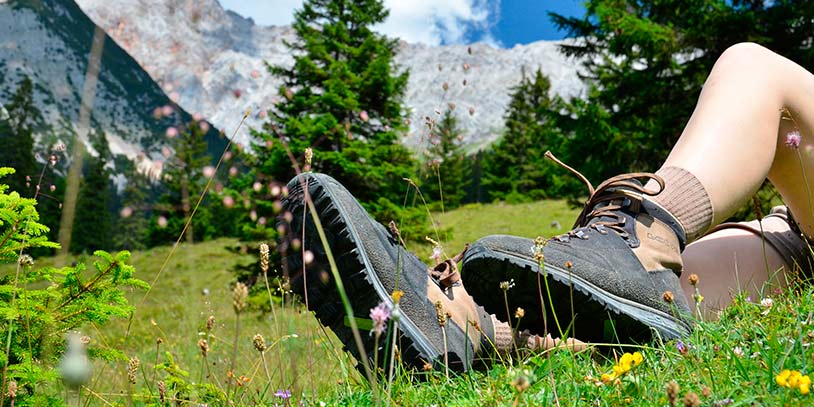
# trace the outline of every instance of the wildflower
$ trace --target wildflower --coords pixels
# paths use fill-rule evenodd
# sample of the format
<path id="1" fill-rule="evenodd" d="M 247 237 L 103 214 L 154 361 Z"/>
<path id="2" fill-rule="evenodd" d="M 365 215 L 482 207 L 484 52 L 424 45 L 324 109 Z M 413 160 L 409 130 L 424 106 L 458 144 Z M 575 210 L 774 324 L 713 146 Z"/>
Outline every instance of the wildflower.
<path id="1" fill-rule="evenodd" d="M 432 250 L 432 255 L 431 253 L 430 259 L 436 262 L 436 263 L 440 263 L 441 262 L 442 252 L 442 248 L 439 246 L 434 246 Z"/>
<path id="2" fill-rule="evenodd" d="M 801 142 L 801 135 L 799 130 L 796 129 L 791 131 L 785 135 L 785 144 L 787 147 L 797 149 Z"/>
<path id="3" fill-rule="evenodd" d="M 304 153 L 305 163 L 305 171 L 310 170 L 312 162 L 313 156 L 313 150 L 309 147 L 307 148 L 306 148 Z"/>
<path id="4" fill-rule="evenodd" d="M 768 315 L 768 314 L 773 306 L 773 299 L 766 297 L 761 300 L 760 305 L 766 309 L 762 312 L 762 315 Z"/>
<path id="5" fill-rule="evenodd" d="M 309 265 L 314 261 L 314 256 L 313 252 L 309 250 L 305 250 L 303 253 L 303 260 L 304 264 Z"/>
<path id="6" fill-rule="evenodd" d="M 696 286 L 699 280 L 699 276 L 697 274 L 693 273 L 688 277 L 688 281 L 692 286 Z"/>
<path id="7" fill-rule="evenodd" d="M 721 400 L 720 400 L 713 403 L 713 406 L 716 407 L 724 407 L 734 403 L 734 400 L 730 398 L 726 398 Z"/>
<path id="8" fill-rule="evenodd" d="M 391 297 L 394 303 L 398 303 L 403 296 L 404 294 L 404 292 L 400 290 L 394 290 L 391 295 Z"/>
<path id="9" fill-rule="evenodd" d="M 162 216 L 159 216 L 157 222 L 159 228 L 164 228 L 168 225 L 168 221 L 166 217 Z"/>
<path id="10" fill-rule="evenodd" d="M 127 206 L 125 207 L 123 207 L 120 211 L 120 216 L 123 218 L 128 218 L 133 215 L 133 210 L 131 207 Z"/>
<path id="11" fill-rule="evenodd" d="M 210 316 L 207 318 L 206 325 L 206 329 L 207 331 L 211 331 L 214 327 L 215 323 L 215 318 L 214 316 Z"/>
<path id="12" fill-rule="evenodd" d="M 801 395 L 806 395 L 810 392 L 811 380 L 808 375 L 802 375 L 799 371 L 784 369 L 781 373 L 775 376 L 775 381 L 779 386 L 791 389 L 797 389 Z"/>
<path id="13" fill-rule="evenodd" d="M 632 354 L 628 353 L 624 353 L 617 363 L 613 367 L 613 372 L 609 374 L 604 374 L 601 376 L 601 380 L 606 383 L 623 375 L 629 371 L 634 367 L 642 363 L 643 357 L 640 352 L 635 352 Z"/>
<path id="14" fill-rule="evenodd" d="M 366 122 L 369 120 L 369 116 L 367 112 L 363 110 L 359 114 L 360 119 L 364 122 Z"/>
<path id="15" fill-rule="evenodd" d="M 683 341 L 679 340 L 676 344 L 676 348 L 682 355 L 686 355 L 689 351 L 690 347 L 689 345 L 684 343 Z"/>
<path id="16" fill-rule="evenodd" d="M 518 319 L 520 319 L 524 317 L 525 313 L 524 309 L 519 307 L 516 310 L 515 314 L 515 318 Z"/>
<path id="17" fill-rule="evenodd" d="M 744 356 L 744 352 L 740 346 L 737 346 L 733 349 L 733 353 L 738 357 L 742 357 Z"/>
<path id="18" fill-rule="evenodd" d="M 674 294 L 670 291 L 665 291 L 663 294 L 663 300 L 668 303 L 673 303 L 674 301 Z"/>
<path id="19" fill-rule="evenodd" d="M 503 290 L 505 292 L 514 287 L 515 286 L 514 279 L 509 280 L 511 281 L 504 281 L 500 282 L 499 286 L 501 290 Z"/>
<path id="20" fill-rule="evenodd" d="M 173 138 L 177 136 L 178 135 L 178 131 L 177 128 L 173 127 L 170 127 L 166 129 L 165 135 L 169 138 Z"/>
<path id="21" fill-rule="evenodd" d="M 370 310 L 370 317 L 373 322 L 373 327 L 371 332 L 376 334 L 377 336 L 382 334 L 386 326 L 386 322 L 390 317 L 390 307 L 385 303 L 383 302 Z"/>
<path id="22" fill-rule="evenodd" d="M 530 387 L 532 381 L 537 380 L 532 370 L 528 369 L 520 369 L 513 372 L 514 376 L 510 383 L 517 393 L 522 393 Z"/>
<path id="23" fill-rule="evenodd" d="M 276 393 L 275 392 L 275 396 L 285 400 L 289 399 L 291 396 L 291 391 L 288 389 L 278 389 Z"/>

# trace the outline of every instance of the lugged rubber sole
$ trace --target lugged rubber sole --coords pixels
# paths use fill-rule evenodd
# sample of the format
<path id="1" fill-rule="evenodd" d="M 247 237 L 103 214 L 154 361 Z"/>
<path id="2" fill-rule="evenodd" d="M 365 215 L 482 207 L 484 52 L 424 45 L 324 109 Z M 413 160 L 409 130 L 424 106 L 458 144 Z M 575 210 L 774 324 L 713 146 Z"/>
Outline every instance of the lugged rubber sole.
<path id="1" fill-rule="evenodd" d="M 375 336 L 369 333 L 372 323 L 368 312 L 382 302 L 392 305 L 390 294 L 382 283 L 357 229 L 362 222 L 368 222 L 370 227 L 378 229 L 387 236 L 383 226 L 370 219 L 361 207 L 358 208 L 364 216 L 350 214 L 343 204 L 353 198 L 331 178 L 322 174 L 306 173 L 292 180 L 288 185 L 289 194 L 282 204 L 293 216 L 290 226 L 289 238 L 303 239 L 301 250 L 285 258 L 289 270 L 294 291 L 303 297 L 307 296 L 309 309 L 314 312 L 319 321 L 333 331 L 344 345 L 344 349 L 360 361 L 367 357 L 371 367 L 374 361 Z M 438 368 L 444 366 L 443 344 L 429 338 L 418 326 L 427 326 L 437 318 L 434 314 L 403 312 L 399 323 L 398 358 L 408 367 L 421 371 L 429 365 Z M 313 202 L 354 314 L 366 354 L 360 354 L 343 304 L 331 272 L 327 254 L 306 204 L 304 187 L 307 182 L 309 197 Z M 469 365 L 463 360 L 473 358 L 451 344 L 446 359 L 452 369 L 463 370 Z M 378 343 L 378 356 L 379 368 L 386 372 L 389 367 L 389 338 L 382 334 Z M 405 283 L 401 289 L 414 301 L 423 295 L 425 309 L 433 309 L 424 292 Z M 404 248 L 392 241 L 381 245 L 382 250 L 399 250 L 400 259 L 409 255 Z M 314 256 L 313 262 L 302 271 L 302 250 L 309 250 Z M 419 272 L 426 281 L 426 270 L 413 270 Z M 335 194 L 345 194 L 342 200 Z M 361 364 L 356 367 L 363 371 Z"/>
<path id="2" fill-rule="evenodd" d="M 464 264 L 465 283 L 472 297 L 488 311 L 500 316 L 506 313 L 506 302 L 499 287 L 501 281 L 513 281 L 514 285 L 507 294 L 510 311 L 518 306 L 525 307 L 525 315 L 520 322 L 520 329 L 527 329 L 536 334 L 548 333 L 577 338 L 586 342 L 615 344 L 622 343 L 643 343 L 652 339 L 654 328 L 665 339 L 682 337 L 690 332 L 689 326 L 674 316 L 638 303 L 611 294 L 557 266 L 547 265 L 542 269 L 534 259 L 513 253 L 493 250 L 475 242 L 467 253 Z"/>

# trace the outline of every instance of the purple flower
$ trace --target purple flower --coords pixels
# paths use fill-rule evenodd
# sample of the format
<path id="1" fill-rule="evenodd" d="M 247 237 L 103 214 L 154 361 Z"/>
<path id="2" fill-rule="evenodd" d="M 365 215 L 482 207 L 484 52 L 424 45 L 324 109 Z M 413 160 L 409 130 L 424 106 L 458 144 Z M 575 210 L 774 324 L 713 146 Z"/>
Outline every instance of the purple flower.
<path id="1" fill-rule="evenodd" d="M 291 391 L 287 389 L 279 389 L 274 395 L 278 397 L 285 400 L 289 399 L 291 396 Z"/>
<path id="2" fill-rule="evenodd" d="M 683 341 L 679 340 L 676 344 L 676 348 L 681 355 L 686 355 L 689 351 L 690 347 L 689 344 L 685 344 Z"/>
<path id="3" fill-rule="evenodd" d="M 794 149 L 798 148 L 801 142 L 801 135 L 799 131 L 795 129 L 786 134 L 785 139 L 785 144 L 786 146 Z"/>
<path id="4" fill-rule="evenodd" d="M 370 310 L 370 317 L 373 322 L 373 327 L 371 332 L 376 333 L 374 334 L 379 335 L 384 332 L 387 320 L 390 318 L 390 307 L 385 303 L 383 302 Z"/>

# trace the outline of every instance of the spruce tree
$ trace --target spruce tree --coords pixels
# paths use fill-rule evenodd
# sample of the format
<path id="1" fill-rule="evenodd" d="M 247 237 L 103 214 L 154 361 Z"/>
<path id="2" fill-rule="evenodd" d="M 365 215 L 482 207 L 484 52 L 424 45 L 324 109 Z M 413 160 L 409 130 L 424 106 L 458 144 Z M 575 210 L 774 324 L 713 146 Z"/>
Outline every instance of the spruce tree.
<path id="1" fill-rule="evenodd" d="M 146 248 L 147 218 L 148 208 L 147 204 L 149 192 L 151 185 L 149 180 L 146 176 L 135 171 L 131 171 L 127 176 L 127 183 L 122 194 L 122 207 L 116 220 L 114 240 L 117 249 L 128 250 L 139 250 Z"/>
<path id="2" fill-rule="evenodd" d="M 557 126 L 569 135 L 568 152 L 560 157 L 572 163 L 595 183 L 622 172 L 655 171 L 677 140 L 692 113 L 705 80 L 716 60 L 730 45 L 746 41 L 758 42 L 811 70 L 814 66 L 814 3 L 796 1 L 704 0 L 590 0 L 585 2 L 587 14 L 580 18 L 552 14 L 553 22 L 581 40 L 563 43 L 562 49 L 566 54 L 583 58 L 583 73 L 590 90 L 585 98 L 572 100 L 557 119 Z"/>
<path id="3" fill-rule="evenodd" d="M 469 165 L 462 148 L 462 134 L 452 108 L 445 111 L 440 121 L 433 126 L 430 138 L 430 146 L 427 151 L 427 169 L 422 189 L 426 197 L 430 200 L 439 203 L 441 209 L 449 209 L 457 207 L 462 204 L 468 188 L 471 182 Z"/>
<path id="4" fill-rule="evenodd" d="M 280 142 L 281 138 L 303 166 L 303 152 L 308 146 L 314 150 L 313 169 L 334 176 L 359 198 L 374 213 L 384 214 L 403 201 L 407 186 L 403 179 L 412 175 L 415 165 L 409 151 L 397 142 L 405 130 L 406 113 L 402 101 L 408 78 L 407 72 L 398 73 L 393 61 L 397 42 L 372 31 L 371 26 L 384 21 L 388 13 L 380 0 L 306 0 L 301 10 L 296 11 L 293 26 L 297 39 L 288 45 L 295 59 L 292 67 L 272 67 L 270 71 L 285 82 L 279 92 L 283 97 L 270 112 L 270 122 L 264 127 L 267 132 L 254 134 L 267 143 L 255 146 L 259 180 L 286 182 L 296 173 L 285 149 Z"/>
<path id="5" fill-rule="evenodd" d="M 553 108 L 550 92 L 550 80 L 538 69 L 532 78 L 526 76 L 525 71 L 519 84 L 513 87 L 510 101 L 505 118 L 505 128 L 503 136 L 484 157 L 482 182 L 491 199 L 506 199 L 512 201 L 520 201 L 559 196 L 570 183 L 568 179 L 561 178 L 562 172 L 555 168 L 544 156 L 545 150 L 556 150 L 562 141 L 559 133 L 550 120 L 550 113 Z"/>
<path id="6" fill-rule="evenodd" d="M 110 250 L 113 231 L 113 217 L 111 211 L 112 192 L 110 175 L 110 171 L 107 167 L 112 158 L 106 137 L 103 133 L 95 133 L 92 137 L 92 146 L 96 153 L 95 157 L 90 155 L 85 161 L 84 175 L 78 197 L 76 215 L 73 227 L 70 251 L 74 253 L 79 253 L 83 252 L 92 253 L 97 250 Z"/>
<path id="7" fill-rule="evenodd" d="M 197 121 L 192 121 L 176 136 L 172 138 L 170 143 L 174 150 L 174 155 L 166 161 L 163 177 L 164 191 L 155 207 L 150 236 L 151 244 L 160 244 L 175 241 L 183 230 L 183 226 L 189 218 L 205 184 L 205 178 L 203 174 L 203 168 L 211 162 L 211 157 L 207 152 L 207 144 L 204 137 L 205 133 Z M 193 221 L 188 227 L 185 233 L 186 241 L 193 244 L 196 240 L 205 240 L 211 233 L 208 223 L 209 214 L 203 205 L 198 210 Z"/>
<path id="8" fill-rule="evenodd" d="M 4 182 L 8 184 L 11 191 L 15 191 L 26 197 L 33 197 L 36 181 L 31 181 L 37 178 L 38 172 L 33 150 L 34 146 L 33 134 L 34 128 L 42 119 L 41 114 L 34 104 L 33 95 L 33 84 L 29 77 L 24 77 L 20 82 L 10 101 L 5 107 L 6 113 L 0 112 L 0 162 L 0 166 L 15 168 L 15 173 L 7 176 Z"/>

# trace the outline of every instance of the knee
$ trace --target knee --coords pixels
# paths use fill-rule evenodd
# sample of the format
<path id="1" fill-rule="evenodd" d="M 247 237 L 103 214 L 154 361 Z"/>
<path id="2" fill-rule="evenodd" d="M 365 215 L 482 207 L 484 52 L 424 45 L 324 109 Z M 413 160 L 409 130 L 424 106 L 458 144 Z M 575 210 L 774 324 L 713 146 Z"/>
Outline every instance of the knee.
<path id="1" fill-rule="evenodd" d="M 767 48 L 756 43 L 748 42 L 741 42 L 728 47 L 720 56 L 715 65 L 738 65 L 742 69 L 746 66 L 754 66 L 755 63 L 767 58 L 776 57 L 774 53 Z"/>

